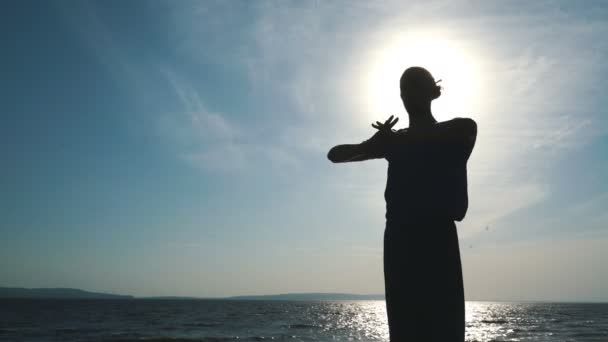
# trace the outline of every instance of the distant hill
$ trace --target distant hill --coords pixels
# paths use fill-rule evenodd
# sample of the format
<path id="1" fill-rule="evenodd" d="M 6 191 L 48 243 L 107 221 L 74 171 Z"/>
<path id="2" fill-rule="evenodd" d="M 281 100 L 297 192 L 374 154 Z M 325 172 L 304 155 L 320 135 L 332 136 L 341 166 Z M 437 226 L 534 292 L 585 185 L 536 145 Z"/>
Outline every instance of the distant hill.
<path id="1" fill-rule="evenodd" d="M 150 296 L 148 297 L 138 297 L 135 299 L 152 300 L 207 300 L 220 299 L 224 299 L 222 298 L 207 298 L 201 297 L 181 296 Z"/>
<path id="2" fill-rule="evenodd" d="M 30 288 L 0 287 L 0 298 L 46 298 L 69 299 L 133 299 L 133 296 L 90 292 L 78 289 L 64 288 Z"/>
<path id="3" fill-rule="evenodd" d="M 340 293 L 290 293 L 286 294 L 266 295 L 242 296 L 237 296 L 225 298 L 232 300 L 282 300 L 303 301 L 307 301 L 314 300 L 312 301 L 335 300 L 383 300 L 385 299 L 384 295 L 376 294 L 365 295 Z"/>

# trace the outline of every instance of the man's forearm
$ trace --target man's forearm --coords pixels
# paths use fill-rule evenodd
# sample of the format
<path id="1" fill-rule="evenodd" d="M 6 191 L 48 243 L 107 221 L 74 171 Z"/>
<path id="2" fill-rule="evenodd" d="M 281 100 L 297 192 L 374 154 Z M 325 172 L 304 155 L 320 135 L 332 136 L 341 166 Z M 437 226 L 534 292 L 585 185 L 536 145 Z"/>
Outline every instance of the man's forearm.
<path id="1" fill-rule="evenodd" d="M 365 149 L 359 144 L 345 144 L 341 145 L 338 145 L 332 148 L 329 152 L 327 156 L 329 160 L 335 163 L 357 161 L 359 161 L 367 159 Z"/>

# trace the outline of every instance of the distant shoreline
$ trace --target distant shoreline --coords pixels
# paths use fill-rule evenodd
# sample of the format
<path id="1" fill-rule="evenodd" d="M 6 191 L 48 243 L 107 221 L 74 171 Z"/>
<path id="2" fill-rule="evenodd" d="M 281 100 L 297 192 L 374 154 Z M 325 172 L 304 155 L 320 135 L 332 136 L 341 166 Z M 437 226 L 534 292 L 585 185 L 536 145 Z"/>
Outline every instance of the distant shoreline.
<path id="1" fill-rule="evenodd" d="M 123 295 L 93 292 L 78 289 L 68 288 L 31 288 L 9 287 L 0 287 L 0 298 L 5 299 L 13 298 L 34 299 L 134 299 L 135 297 L 128 295 Z"/>
<path id="2" fill-rule="evenodd" d="M 301 300 L 383 300 L 385 299 L 384 295 L 378 294 L 359 294 L 337 293 L 290 293 L 286 294 L 264 295 L 235 296 L 223 298 L 229 300 L 296 300 L 294 301 Z"/>

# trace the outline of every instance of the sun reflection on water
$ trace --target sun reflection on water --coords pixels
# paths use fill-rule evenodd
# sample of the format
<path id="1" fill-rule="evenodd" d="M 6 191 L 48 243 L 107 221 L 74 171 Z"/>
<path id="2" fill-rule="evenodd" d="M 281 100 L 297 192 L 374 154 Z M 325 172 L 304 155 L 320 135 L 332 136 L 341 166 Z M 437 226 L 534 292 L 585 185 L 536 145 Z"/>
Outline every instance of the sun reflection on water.
<path id="1" fill-rule="evenodd" d="M 329 304 L 332 308 L 324 308 L 324 314 L 320 315 L 317 322 L 322 328 L 324 332 L 332 336 L 334 340 L 380 341 L 388 341 L 389 339 L 385 305 L 385 301 L 357 301 L 355 302 L 337 302 Z"/>
<path id="2" fill-rule="evenodd" d="M 538 341 L 608 341 L 608 307 L 582 307 L 578 305 L 539 303 L 466 302 L 466 327 L 465 338 L 466 342 L 521 341 L 533 340 Z M 320 340 L 353 341 L 389 341 L 389 337 L 385 305 L 385 301 L 356 301 L 352 302 L 340 302 L 320 303 L 316 306 L 310 306 L 304 316 L 312 319 L 311 325 L 320 329 L 316 334 L 313 329 L 300 332 L 299 338 L 311 338 Z M 598 317 L 596 313 L 604 314 L 607 318 L 599 325 L 588 317 Z M 600 330 L 593 329 L 589 322 L 594 322 Z M 576 336 L 587 336 L 587 339 L 577 339 Z M 596 311 L 590 316 L 589 308 Z"/>

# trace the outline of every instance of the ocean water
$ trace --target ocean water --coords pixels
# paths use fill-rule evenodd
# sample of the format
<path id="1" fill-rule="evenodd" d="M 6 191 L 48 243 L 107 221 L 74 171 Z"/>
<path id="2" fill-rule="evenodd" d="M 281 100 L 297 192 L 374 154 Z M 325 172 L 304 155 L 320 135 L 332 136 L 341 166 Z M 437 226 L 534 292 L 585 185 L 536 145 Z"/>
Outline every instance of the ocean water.
<path id="1" fill-rule="evenodd" d="M 389 341 L 384 301 L 291 302 L 281 301 L 178 300 L 0 300 L 0 341 Z M 597 341 L 608 342 L 608 304 L 513 303 L 467 302 L 466 341 Z"/>

